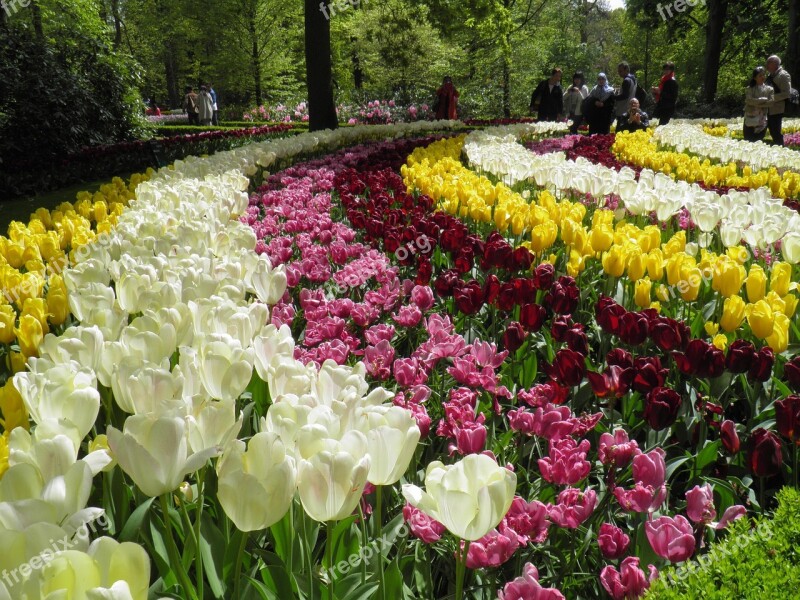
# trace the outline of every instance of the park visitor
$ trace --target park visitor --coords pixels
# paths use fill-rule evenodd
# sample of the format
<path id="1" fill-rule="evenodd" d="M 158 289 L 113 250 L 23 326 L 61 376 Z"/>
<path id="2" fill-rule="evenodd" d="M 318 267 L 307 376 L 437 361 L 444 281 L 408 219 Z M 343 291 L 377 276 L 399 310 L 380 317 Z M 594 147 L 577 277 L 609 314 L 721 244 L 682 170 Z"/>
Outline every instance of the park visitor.
<path id="1" fill-rule="evenodd" d="M 217 95 L 210 82 L 206 84 L 208 88 L 213 103 L 213 107 L 212 125 L 217 126 L 219 125 Z"/>
<path id="2" fill-rule="evenodd" d="M 589 93 L 588 87 L 585 84 L 585 78 L 582 72 L 579 71 L 574 73 L 572 80 L 572 84 L 564 94 L 563 99 L 563 110 L 569 117 L 572 122 L 570 129 L 571 134 L 576 134 L 583 121 L 583 114 L 582 107 L 584 100 L 588 97 Z"/>
<path id="3" fill-rule="evenodd" d="M 211 125 L 213 117 L 213 101 L 206 85 L 200 87 L 202 88 L 198 97 L 197 102 L 200 125 L 207 126 Z"/>
<path id="4" fill-rule="evenodd" d="M 772 55 L 767 59 L 766 68 L 769 74 L 767 80 L 767 84 L 775 90 L 773 100 L 768 109 L 767 126 L 774 144 L 784 146 L 784 140 L 782 132 L 782 123 L 787 101 L 791 95 L 791 76 L 786 70 L 781 67 L 781 60 L 777 55 Z"/>
<path id="5" fill-rule="evenodd" d="M 530 107 L 530 113 L 536 112 L 538 121 L 558 121 L 563 113 L 563 91 L 560 84 L 562 73 L 561 68 L 554 68 L 551 72 L 551 76 L 547 79 L 541 81 L 531 96 Z"/>
<path id="6" fill-rule="evenodd" d="M 459 94 L 454 85 L 450 76 L 444 77 L 442 86 L 436 92 L 436 97 L 433 108 L 437 119 L 457 120 L 457 106 Z"/>
<path id="7" fill-rule="evenodd" d="M 584 102 L 583 111 L 584 116 L 589 126 L 589 134 L 608 134 L 610 131 L 610 125 L 612 120 L 614 103 L 614 90 L 608 83 L 605 72 L 598 73 L 597 83 L 592 89 Z"/>
<path id="8" fill-rule="evenodd" d="M 745 97 L 745 115 L 743 129 L 744 140 L 753 142 L 764 140 L 768 123 L 768 111 L 774 100 L 774 91 L 772 87 L 766 84 L 767 72 L 763 65 L 754 69 Z"/>
<path id="9" fill-rule="evenodd" d="M 629 106 L 628 110 L 623 116 L 623 123 L 617 127 L 617 131 L 629 131 L 633 132 L 645 129 L 649 126 L 649 117 L 647 113 L 641 110 L 640 103 L 637 98 L 632 98 L 629 102 Z"/>
<path id="10" fill-rule="evenodd" d="M 197 101 L 198 97 L 190 85 L 185 88 L 185 94 L 183 102 L 183 111 L 187 114 L 189 125 L 199 125 Z"/>
<path id="11" fill-rule="evenodd" d="M 635 77 L 631 72 L 629 64 L 624 61 L 618 64 L 618 74 L 622 79 L 622 83 L 618 93 L 614 94 L 615 107 L 614 108 L 614 114 L 617 119 L 617 128 L 623 123 L 624 117 L 628 109 L 630 100 L 636 96 L 637 82 Z"/>
<path id="12" fill-rule="evenodd" d="M 677 102 L 679 87 L 675 77 L 675 66 L 673 62 L 664 62 L 662 69 L 662 76 L 659 82 L 658 86 L 651 88 L 656 101 L 654 116 L 658 118 L 660 125 L 667 125 L 674 115 Z"/>

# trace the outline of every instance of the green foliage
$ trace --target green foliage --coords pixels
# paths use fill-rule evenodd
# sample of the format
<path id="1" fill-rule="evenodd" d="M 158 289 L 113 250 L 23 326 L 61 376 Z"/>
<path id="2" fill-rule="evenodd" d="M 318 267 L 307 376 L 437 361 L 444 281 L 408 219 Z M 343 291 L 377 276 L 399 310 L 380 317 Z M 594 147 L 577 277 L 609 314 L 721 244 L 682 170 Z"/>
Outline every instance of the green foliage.
<path id="1" fill-rule="evenodd" d="M 748 518 L 739 519 L 731 525 L 724 541 L 712 545 L 707 555 L 679 566 L 662 571 L 658 580 L 654 582 L 646 598 L 656 600 L 695 598 L 726 600 L 733 598 L 789 598 L 800 586 L 800 493 L 791 488 L 785 488 L 778 494 L 779 506 L 772 520 L 761 519 L 754 525 Z"/>

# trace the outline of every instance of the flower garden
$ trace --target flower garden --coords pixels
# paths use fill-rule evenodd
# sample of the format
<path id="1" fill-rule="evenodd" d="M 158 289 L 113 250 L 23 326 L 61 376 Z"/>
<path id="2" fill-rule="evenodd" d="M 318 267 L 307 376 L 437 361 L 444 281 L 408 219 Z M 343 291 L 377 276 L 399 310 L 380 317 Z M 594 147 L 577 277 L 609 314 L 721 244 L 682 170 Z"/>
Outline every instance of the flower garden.
<path id="1" fill-rule="evenodd" d="M 734 139 L 724 124 L 685 121 L 634 134 L 571 136 L 563 123 L 475 124 L 418 121 L 404 124 L 359 126 L 256 142 L 114 182 L 12 226 L 1 240 L 0 374 L 0 599 L 101 599 L 526 599 L 666 597 L 682 570 L 732 538 L 756 533 L 799 480 L 800 364 L 797 313 L 800 252 L 800 153 Z"/>

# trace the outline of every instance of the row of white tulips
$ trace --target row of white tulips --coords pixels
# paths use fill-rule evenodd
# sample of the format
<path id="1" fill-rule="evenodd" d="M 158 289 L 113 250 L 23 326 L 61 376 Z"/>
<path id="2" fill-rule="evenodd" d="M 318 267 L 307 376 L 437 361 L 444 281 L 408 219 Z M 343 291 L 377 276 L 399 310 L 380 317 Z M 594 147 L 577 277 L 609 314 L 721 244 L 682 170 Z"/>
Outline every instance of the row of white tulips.
<path id="1" fill-rule="evenodd" d="M 58 337 L 49 334 L 28 371 L 13 378 L 33 421 L 32 433 L 16 428 L 9 438 L 9 468 L 0 481 L 0 600 L 52 598 L 142 600 L 147 599 L 151 565 L 145 550 L 136 544 L 78 535 L 83 525 L 102 516 L 102 509 L 87 507 L 95 475 L 119 466 L 146 495 L 164 499 L 214 456 L 219 479 L 219 500 L 230 519 L 243 531 L 262 529 L 281 519 L 296 496 L 309 516 L 318 521 L 338 520 L 353 513 L 368 480 L 377 486 L 396 483 L 408 467 L 420 435 L 412 414 L 389 403 L 392 394 L 383 389 L 368 390 L 363 364 L 352 368 L 326 364 L 318 371 L 293 359 L 294 343 L 289 329 L 267 325 L 270 308 L 286 291 L 285 273 L 254 253 L 256 239 L 251 229 L 236 219 L 247 207 L 248 174 L 295 156 L 356 143 L 451 128 L 455 123 L 443 122 L 343 129 L 262 143 L 205 158 L 182 161 L 139 186 L 136 197 L 105 244 L 93 244 L 82 262 L 65 273 L 72 312 L 79 324 Z M 236 403 L 251 382 L 265 382 L 273 403 L 249 444 L 237 439 L 243 422 Z M 477 488 L 508 475 L 497 465 L 481 467 L 485 476 L 470 481 L 477 499 Z M 96 430 L 101 410 L 109 417 L 116 410 L 128 414 L 120 429 Z M 66 540 L 54 550 L 53 540 Z M 80 450 L 86 440 L 91 453 Z"/>
<path id="2" fill-rule="evenodd" d="M 647 169 L 642 170 L 638 179 L 632 169 L 624 168 L 619 171 L 589 161 L 580 157 L 576 161 L 568 160 L 563 152 L 540 155 L 533 154 L 520 145 L 515 136 L 502 130 L 488 129 L 467 135 L 464 151 L 470 165 L 484 172 L 490 173 L 510 186 L 529 179 L 559 195 L 576 191 L 600 199 L 613 195 L 619 196 L 624 209 L 637 216 L 655 213 L 660 221 L 665 222 L 685 208 L 704 235 L 700 237 L 700 243 L 706 246 L 717 233 L 725 247 L 738 246 L 743 240 L 752 247 L 764 249 L 781 241 L 784 258 L 793 264 L 800 261 L 800 215 L 783 205 L 781 200 L 772 197 L 768 188 L 740 192 L 734 191 L 722 195 Z"/>
<path id="3" fill-rule="evenodd" d="M 800 172 L 800 153 L 785 147 L 770 145 L 763 142 L 751 142 L 716 136 L 704 132 L 701 127 L 695 125 L 670 123 L 668 125 L 656 128 L 653 138 L 658 144 L 681 153 L 688 153 L 726 164 L 731 163 L 750 167 L 754 170 L 767 170 L 774 167 L 781 171 Z"/>

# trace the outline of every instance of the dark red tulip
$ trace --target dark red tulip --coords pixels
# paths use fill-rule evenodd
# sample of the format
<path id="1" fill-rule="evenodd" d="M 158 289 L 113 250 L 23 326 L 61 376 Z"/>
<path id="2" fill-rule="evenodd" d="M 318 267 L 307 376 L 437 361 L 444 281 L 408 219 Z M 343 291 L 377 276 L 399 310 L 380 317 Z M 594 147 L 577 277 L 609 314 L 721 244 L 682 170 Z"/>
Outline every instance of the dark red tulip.
<path id="1" fill-rule="evenodd" d="M 471 248 L 467 247 L 462 247 L 459 251 L 454 262 L 454 268 L 458 273 L 463 274 L 470 272 L 472 270 L 474 262 L 474 254 Z"/>
<path id="2" fill-rule="evenodd" d="M 601 398 L 619 398 L 625 395 L 629 391 L 636 373 L 632 367 L 628 368 L 624 368 L 614 365 L 607 368 L 602 374 L 598 373 L 588 372 L 587 375 L 595 395 Z"/>
<path id="3" fill-rule="evenodd" d="M 545 308 L 540 305 L 534 304 L 526 304 L 521 307 L 520 312 L 520 323 L 528 330 L 534 332 L 540 330 L 546 320 L 547 312 Z"/>
<path id="4" fill-rule="evenodd" d="M 572 387 L 579 385 L 583 380 L 586 374 L 585 356 L 568 349 L 563 349 L 558 351 L 553 362 L 549 370 L 550 377 L 565 386 Z"/>
<path id="5" fill-rule="evenodd" d="M 634 366 L 636 374 L 633 384 L 633 388 L 637 391 L 644 394 L 649 394 L 654 388 L 663 387 L 669 373 L 668 369 L 662 367 L 661 361 L 659 357 L 641 357 L 636 359 Z"/>
<path id="6" fill-rule="evenodd" d="M 551 289 L 546 298 L 547 305 L 557 314 L 572 314 L 577 308 L 580 295 L 580 291 L 572 277 L 566 276 L 562 276 L 553 284 Z"/>
<path id="7" fill-rule="evenodd" d="M 517 322 L 511 322 L 508 326 L 503 336 L 503 342 L 505 349 L 511 352 L 514 352 L 522 346 L 525 340 L 527 334 L 521 324 Z"/>
<path id="8" fill-rule="evenodd" d="M 683 350 L 687 345 L 690 338 L 690 331 L 686 325 L 673 319 L 665 318 L 658 318 L 652 325 L 650 329 L 650 336 L 654 343 L 662 350 L 668 352 L 675 350 Z"/>
<path id="9" fill-rule="evenodd" d="M 775 403 L 776 426 L 779 433 L 793 443 L 800 445 L 800 396 L 796 395 L 792 395 Z"/>
<path id="10" fill-rule="evenodd" d="M 618 366 L 624 368 L 631 368 L 635 365 L 631 354 L 627 350 L 620 348 L 615 348 L 608 353 L 606 357 L 606 362 L 608 366 Z"/>
<path id="11" fill-rule="evenodd" d="M 726 357 L 726 369 L 732 373 L 743 373 L 748 371 L 755 359 L 756 351 L 755 347 L 751 342 L 744 340 L 736 340 L 729 346 Z"/>
<path id="12" fill-rule="evenodd" d="M 749 378 L 759 382 L 763 382 L 767 381 L 771 378 L 772 370 L 774 363 L 774 351 L 769 347 L 765 346 L 755 354 L 754 360 L 750 366 L 748 372 Z"/>
<path id="13" fill-rule="evenodd" d="M 724 420 L 721 425 L 720 430 L 720 438 L 724 447 L 729 454 L 734 455 L 738 453 L 740 446 L 740 441 L 733 421 L 729 420 Z"/>
<path id="14" fill-rule="evenodd" d="M 445 298 L 453 295 L 454 289 L 461 283 L 457 272 L 453 270 L 445 270 L 439 274 L 434 284 L 434 288 L 439 296 Z"/>
<path id="15" fill-rule="evenodd" d="M 622 316 L 618 335 L 622 341 L 629 345 L 636 346 L 642 344 L 647 340 L 649 333 L 649 322 L 646 316 L 635 312 L 628 312 Z"/>
<path id="16" fill-rule="evenodd" d="M 703 340 L 695 339 L 690 342 L 687 347 L 685 353 L 674 353 L 675 361 L 682 373 L 691 376 L 696 376 L 704 378 L 716 378 L 723 374 L 725 367 L 725 358 L 722 352 L 711 344 Z"/>
<path id="17" fill-rule="evenodd" d="M 549 290 L 553 284 L 555 271 L 553 264 L 543 263 L 536 267 L 534 274 L 534 282 L 536 289 L 543 290 Z"/>
<path id="18" fill-rule="evenodd" d="M 533 263 L 534 255 L 526 248 L 521 246 L 513 251 L 512 258 L 513 268 L 517 270 L 528 271 Z"/>
<path id="19" fill-rule="evenodd" d="M 417 267 L 417 275 L 414 282 L 418 285 L 428 285 L 431 279 L 433 270 L 432 264 L 429 258 L 425 257 L 421 257 Z"/>
<path id="20" fill-rule="evenodd" d="M 514 288 L 513 283 L 509 282 L 501 283 L 499 296 L 496 301 L 497 306 L 502 310 L 509 312 L 512 311 L 516 303 L 515 300 Z"/>
<path id="21" fill-rule="evenodd" d="M 796 391 L 800 391 L 800 355 L 788 362 L 784 366 L 784 374 L 789 383 Z"/>
<path id="22" fill-rule="evenodd" d="M 507 269 L 513 267 L 513 247 L 496 231 L 491 233 L 487 239 L 483 249 L 483 257 L 481 261 L 481 268 L 487 270 L 492 268 Z"/>
<path id="23" fill-rule="evenodd" d="M 536 291 L 533 280 L 529 278 L 514 278 L 511 283 L 513 287 L 514 302 L 517 304 L 522 305 L 535 302 L 536 296 Z"/>
<path id="24" fill-rule="evenodd" d="M 645 408 L 643 417 L 654 430 L 662 430 L 672 425 L 677 418 L 682 402 L 680 395 L 675 391 L 668 388 L 660 387 L 652 390 L 648 395 L 645 401 Z"/>
<path id="25" fill-rule="evenodd" d="M 780 439 L 772 432 L 759 427 L 751 435 L 749 443 L 748 463 L 753 474 L 758 477 L 770 477 L 776 475 L 780 472 L 783 460 Z"/>
<path id="26" fill-rule="evenodd" d="M 622 318 L 627 312 L 623 307 L 610 298 L 605 296 L 601 296 L 596 305 L 596 319 L 599 326 L 606 332 L 611 334 L 618 335 L 620 328 Z"/>
<path id="27" fill-rule="evenodd" d="M 454 297 L 456 305 L 459 311 L 467 315 L 471 315 L 477 313 L 483 305 L 484 301 L 483 288 L 477 281 L 473 280 L 454 289 Z"/>
<path id="28" fill-rule="evenodd" d="M 589 354 L 589 345 L 588 338 L 583 328 L 583 324 L 576 324 L 565 333 L 565 340 L 568 348 L 585 356 Z"/>
<path id="29" fill-rule="evenodd" d="M 559 315 L 553 319 L 553 323 L 551 327 L 551 334 L 554 340 L 560 343 L 565 342 L 567 333 L 573 326 L 572 320 L 569 316 Z"/>
<path id="30" fill-rule="evenodd" d="M 486 304 L 494 304 L 500 293 L 500 282 L 496 275 L 491 274 L 486 277 L 484 284 L 484 296 Z"/>

